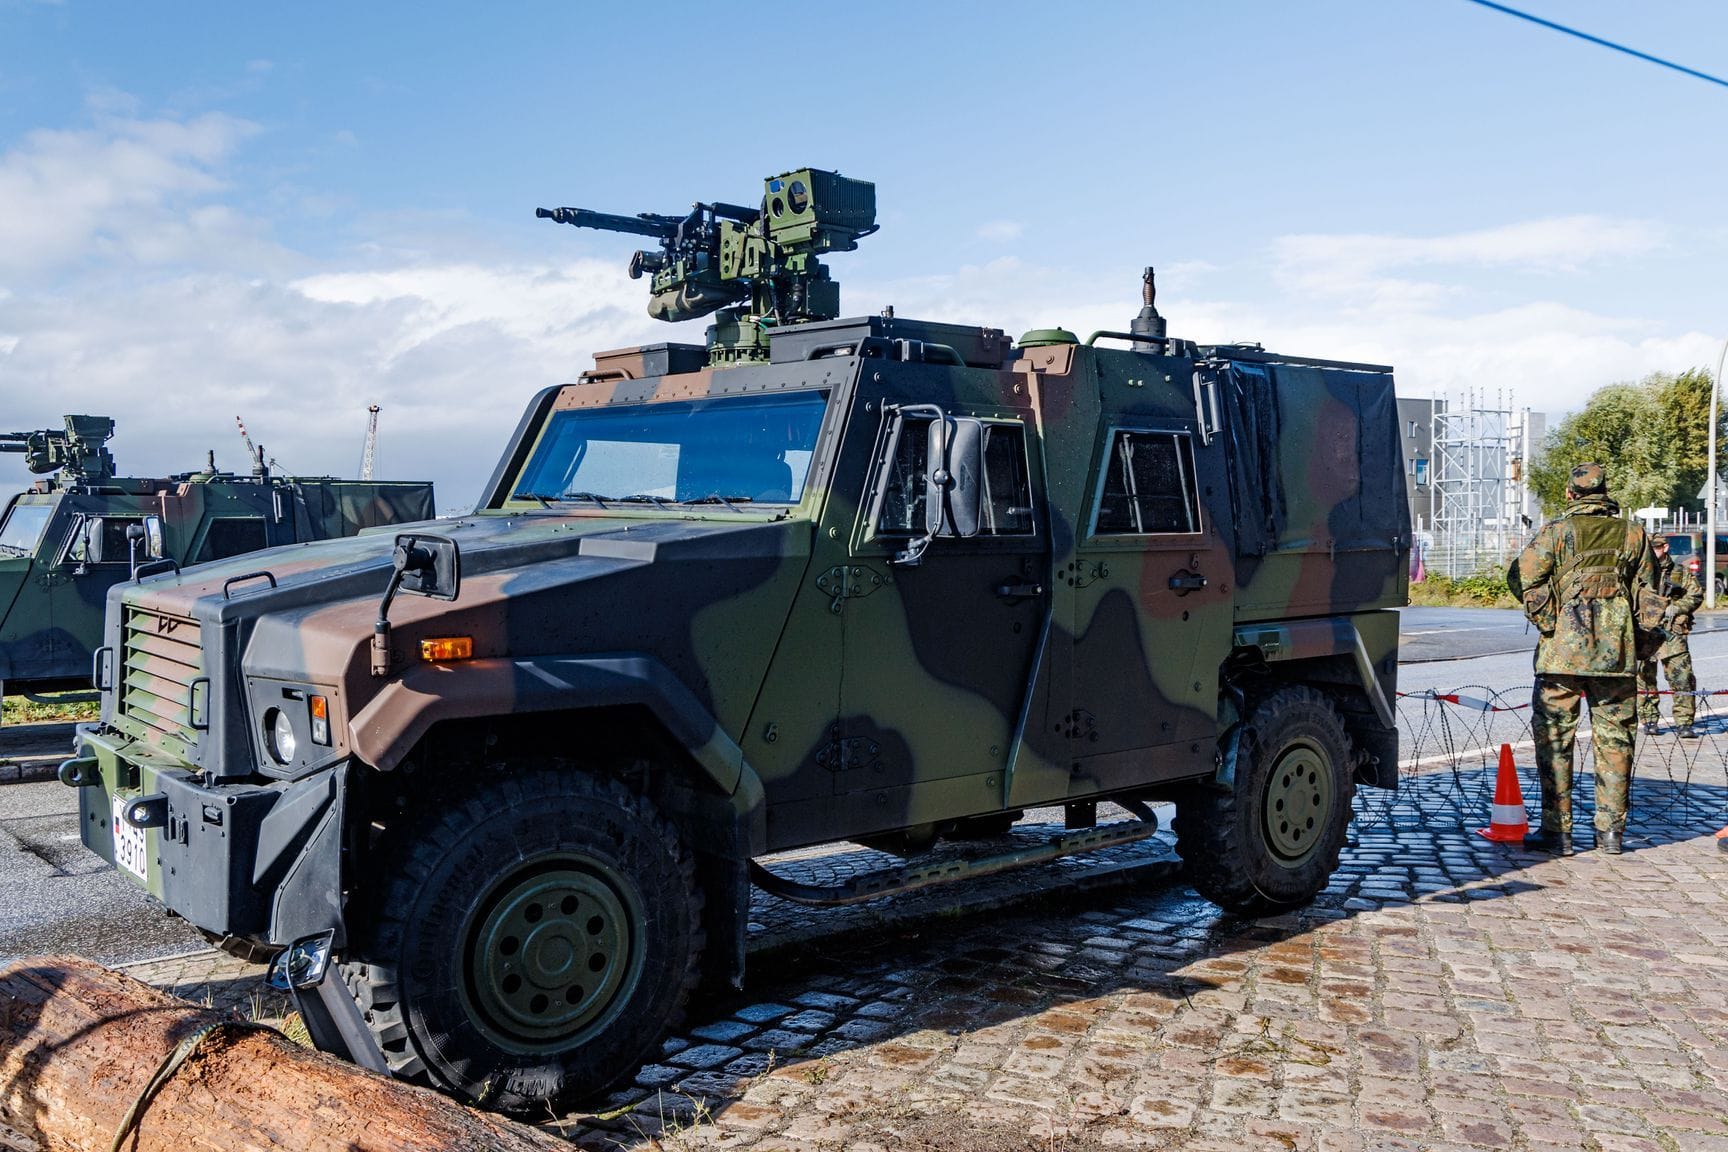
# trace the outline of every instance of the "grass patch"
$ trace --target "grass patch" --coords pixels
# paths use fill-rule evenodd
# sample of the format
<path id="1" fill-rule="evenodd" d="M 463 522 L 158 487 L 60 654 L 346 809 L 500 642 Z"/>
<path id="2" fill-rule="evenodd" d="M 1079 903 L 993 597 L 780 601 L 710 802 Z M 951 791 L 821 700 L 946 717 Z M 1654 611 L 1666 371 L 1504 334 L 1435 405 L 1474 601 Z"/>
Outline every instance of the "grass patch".
<path id="1" fill-rule="evenodd" d="M 1459 579 L 1453 579 L 1437 573 L 1428 573 L 1425 580 L 1409 585 L 1409 601 L 1412 606 L 1517 608 L 1521 605 L 1509 592 L 1504 571 L 1489 568 Z"/>
<path id="2" fill-rule="evenodd" d="M 44 696 L 40 701 L 28 699 L 22 696 L 7 696 L 4 700 L 0 723 L 8 725 L 48 722 L 80 722 L 98 719 L 100 707 L 98 701 L 78 702 L 75 697 L 89 693 L 61 693 Z"/>

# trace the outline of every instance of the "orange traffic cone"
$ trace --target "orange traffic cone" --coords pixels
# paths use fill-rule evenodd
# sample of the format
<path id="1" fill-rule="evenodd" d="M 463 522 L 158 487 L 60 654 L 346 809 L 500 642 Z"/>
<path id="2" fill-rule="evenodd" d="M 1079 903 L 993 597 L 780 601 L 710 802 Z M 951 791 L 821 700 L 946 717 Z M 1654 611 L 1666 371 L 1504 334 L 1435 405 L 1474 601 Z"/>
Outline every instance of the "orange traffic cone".
<path id="1" fill-rule="evenodd" d="M 1521 843 L 1528 833 L 1528 825 L 1522 795 L 1510 745 L 1503 742 L 1500 753 L 1494 799 L 1491 808 L 1491 819 L 1489 827 L 1479 830 L 1479 834 L 1492 841 L 1507 843 Z"/>

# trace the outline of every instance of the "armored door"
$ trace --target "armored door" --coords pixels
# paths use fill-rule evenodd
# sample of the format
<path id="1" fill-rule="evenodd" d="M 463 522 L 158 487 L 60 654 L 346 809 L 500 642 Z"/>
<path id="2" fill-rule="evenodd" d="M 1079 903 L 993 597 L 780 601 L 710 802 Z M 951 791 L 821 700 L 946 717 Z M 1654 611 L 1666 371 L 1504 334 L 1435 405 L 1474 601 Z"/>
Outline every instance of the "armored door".
<path id="1" fill-rule="evenodd" d="M 971 382 L 955 370 L 906 364 L 885 383 L 861 386 L 852 426 L 876 431 L 867 489 L 846 568 L 829 573 L 842 624 L 841 715 L 829 762 L 836 793 L 848 798 L 856 826 L 897 829 L 1002 807 L 1005 766 L 1031 704 L 1029 682 L 1049 603 L 1050 541 L 1039 477 L 1041 462 L 1030 409 L 1012 404 L 970 402 L 949 392 Z M 938 535 L 919 550 L 927 517 L 931 452 L 942 452 L 940 424 L 953 417 L 982 423 L 981 508 L 975 535 Z M 978 373 L 980 386 L 996 401 L 995 374 Z"/>
<path id="2" fill-rule="evenodd" d="M 1071 700 L 1063 722 L 1076 791 L 1106 790 L 1203 770 L 1215 753 L 1219 673 L 1231 641 L 1233 568 L 1228 540 L 1228 482 L 1222 438 L 1216 435 L 1212 385 L 1198 377 L 1189 361 L 1119 354 L 1099 355 L 1097 378 L 1099 417 L 1094 423 L 1085 503 L 1077 510 L 1072 557 L 1059 573 L 1072 634 Z"/>

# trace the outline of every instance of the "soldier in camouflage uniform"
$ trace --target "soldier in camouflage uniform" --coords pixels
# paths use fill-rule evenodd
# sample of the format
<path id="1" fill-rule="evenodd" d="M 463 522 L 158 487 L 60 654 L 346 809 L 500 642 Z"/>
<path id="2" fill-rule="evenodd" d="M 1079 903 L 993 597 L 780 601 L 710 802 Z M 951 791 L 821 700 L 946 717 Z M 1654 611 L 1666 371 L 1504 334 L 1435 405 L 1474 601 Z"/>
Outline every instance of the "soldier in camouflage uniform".
<path id="1" fill-rule="evenodd" d="M 1659 730 L 1659 703 L 1656 670 L 1659 660 L 1674 696 L 1672 711 L 1678 735 L 1685 739 L 1698 738 L 1694 726 L 1696 703 L 1696 682 L 1687 640 L 1694 612 L 1703 603 L 1703 592 L 1699 580 L 1686 566 L 1674 563 L 1669 554 L 1667 537 L 1655 536 L 1650 539 L 1656 562 L 1657 577 L 1656 586 L 1669 602 L 1666 626 L 1668 638 L 1655 656 L 1640 663 L 1638 680 L 1640 717 L 1647 733 L 1654 734 Z"/>
<path id="2" fill-rule="evenodd" d="M 1596 462 L 1575 466 L 1566 492 L 1569 503 L 1560 517 L 1542 526 L 1511 568 L 1509 581 L 1540 633 L 1534 664 L 1533 730 L 1543 803 L 1540 832 L 1524 840 L 1529 848 L 1568 856 L 1572 851 L 1571 795 L 1574 741 L 1583 699 L 1589 701 L 1594 735 L 1596 785 L 1595 825 L 1600 849 L 1619 854 L 1626 819 L 1636 720 L 1636 660 L 1634 622 L 1638 588 L 1655 586 L 1654 560 L 1645 531 L 1638 523 L 1620 518 L 1617 504 L 1608 497 L 1605 470 Z"/>

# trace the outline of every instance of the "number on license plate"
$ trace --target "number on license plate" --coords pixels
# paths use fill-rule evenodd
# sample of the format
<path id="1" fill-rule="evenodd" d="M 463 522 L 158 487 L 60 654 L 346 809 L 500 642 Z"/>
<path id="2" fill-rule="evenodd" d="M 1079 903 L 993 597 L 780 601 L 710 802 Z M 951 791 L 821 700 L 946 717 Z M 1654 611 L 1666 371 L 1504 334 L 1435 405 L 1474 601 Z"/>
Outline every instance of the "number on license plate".
<path id="1" fill-rule="evenodd" d="M 146 830 L 129 824 L 124 817 L 126 800 L 118 795 L 113 795 L 111 827 L 113 839 L 114 859 L 117 866 L 131 873 L 141 880 L 148 881 L 148 868 Z"/>

